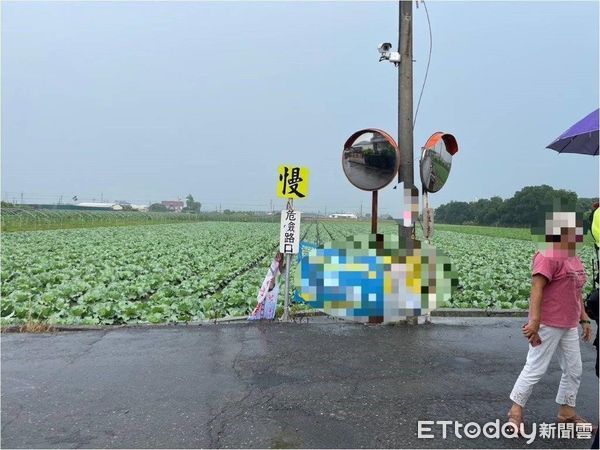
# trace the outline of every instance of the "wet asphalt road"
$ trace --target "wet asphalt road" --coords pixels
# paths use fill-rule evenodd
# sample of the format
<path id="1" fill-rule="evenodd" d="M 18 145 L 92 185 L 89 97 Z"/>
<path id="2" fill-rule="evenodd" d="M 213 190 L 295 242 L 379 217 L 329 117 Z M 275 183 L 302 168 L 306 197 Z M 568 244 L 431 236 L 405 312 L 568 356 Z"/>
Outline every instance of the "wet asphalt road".
<path id="1" fill-rule="evenodd" d="M 36 335 L 2 334 L 2 448 L 97 447 L 141 448 L 240 447 L 282 448 L 299 447 L 323 448 L 390 447 L 527 447 L 524 442 L 511 439 L 417 439 L 417 420 L 456 420 L 482 423 L 504 418 L 510 403 L 508 395 L 524 363 L 527 347 L 519 331 L 523 319 L 435 319 L 435 325 L 369 326 L 325 320 L 308 324 L 249 323 L 177 327 L 115 329 L 110 331 L 68 332 Z M 528 421 L 553 422 L 556 410 L 554 399 L 561 371 L 555 360 L 544 379 L 537 386 L 525 412 Z M 578 400 L 578 413 L 596 422 L 598 418 L 598 383 L 594 371 L 595 352 L 591 344 L 582 344 L 584 374 Z M 530 447 L 589 448 L 591 440 L 537 440 Z"/>

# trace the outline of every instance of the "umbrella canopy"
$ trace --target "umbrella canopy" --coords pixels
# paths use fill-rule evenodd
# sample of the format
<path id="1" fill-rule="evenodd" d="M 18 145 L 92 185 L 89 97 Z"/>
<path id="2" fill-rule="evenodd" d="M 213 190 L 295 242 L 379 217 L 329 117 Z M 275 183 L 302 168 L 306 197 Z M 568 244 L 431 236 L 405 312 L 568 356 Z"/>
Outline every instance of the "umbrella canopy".
<path id="1" fill-rule="evenodd" d="M 599 155 L 599 108 L 572 126 L 547 147 L 562 153 L 575 153 L 591 155 Z"/>

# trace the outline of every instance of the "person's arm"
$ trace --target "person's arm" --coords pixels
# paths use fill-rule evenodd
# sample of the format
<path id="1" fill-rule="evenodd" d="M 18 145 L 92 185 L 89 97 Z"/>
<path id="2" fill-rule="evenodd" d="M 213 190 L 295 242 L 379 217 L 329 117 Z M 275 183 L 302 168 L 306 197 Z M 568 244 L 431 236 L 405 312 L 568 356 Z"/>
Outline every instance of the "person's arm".
<path id="1" fill-rule="evenodd" d="M 591 322 L 585 308 L 585 304 L 582 295 L 581 300 L 582 305 L 581 309 L 580 320 L 581 326 L 582 324 L 583 332 L 582 337 L 585 342 L 591 342 L 592 338 L 592 331 Z"/>
<path id="2" fill-rule="evenodd" d="M 532 285 L 530 297 L 529 314 L 529 322 L 523 329 L 523 333 L 528 339 L 531 344 L 534 341 L 536 336 L 539 331 L 541 316 L 541 310 L 543 291 L 544 288 L 548 282 L 547 278 L 539 274 L 537 274 L 532 276 Z"/>

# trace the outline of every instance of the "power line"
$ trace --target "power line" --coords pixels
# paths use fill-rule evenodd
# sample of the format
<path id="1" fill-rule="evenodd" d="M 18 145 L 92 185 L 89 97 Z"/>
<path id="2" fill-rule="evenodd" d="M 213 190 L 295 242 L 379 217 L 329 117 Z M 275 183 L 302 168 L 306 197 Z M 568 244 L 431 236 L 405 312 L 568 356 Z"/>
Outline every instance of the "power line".
<path id="1" fill-rule="evenodd" d="M 422 85 L 421 90 L 417 104 L 413 121 L 413 130 L 416 123 L 417 118 L 422 97 L 426 83 L 428 75 L 430 64 L 432 52 L 432 32 L 430 20 L 426 3 L 424 0 L 421 0 L 425 10 L 428 24 L 429 32 L 429 52 L 426 70 Z"/>

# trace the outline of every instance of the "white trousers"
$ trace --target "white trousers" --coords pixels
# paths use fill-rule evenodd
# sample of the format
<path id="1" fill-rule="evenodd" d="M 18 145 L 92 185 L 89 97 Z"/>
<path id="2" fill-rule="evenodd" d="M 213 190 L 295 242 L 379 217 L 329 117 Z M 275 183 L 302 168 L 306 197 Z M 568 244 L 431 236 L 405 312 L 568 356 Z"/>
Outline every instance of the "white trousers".
<path id="1" fill-rule="evenodd" d="M 510 395 L 511 400 L 521 406 L 525 406 L 534 386 L 546 372 L 553 355 L 556 353 L 559 364 L 562 370 L 562 374 L 556 399 L 557 404 L 575 407 L 577 394 L 582 373 L 582 366 L 578 332 L 578 328 L 564 329 L 541 325 L 538 333 L 543 343 L 535 347 L 530 345 L 526 363 L 516 382 Z"/>

